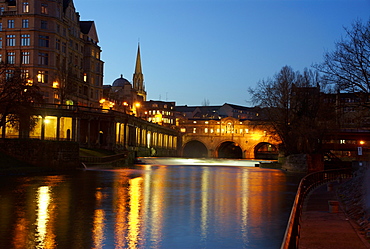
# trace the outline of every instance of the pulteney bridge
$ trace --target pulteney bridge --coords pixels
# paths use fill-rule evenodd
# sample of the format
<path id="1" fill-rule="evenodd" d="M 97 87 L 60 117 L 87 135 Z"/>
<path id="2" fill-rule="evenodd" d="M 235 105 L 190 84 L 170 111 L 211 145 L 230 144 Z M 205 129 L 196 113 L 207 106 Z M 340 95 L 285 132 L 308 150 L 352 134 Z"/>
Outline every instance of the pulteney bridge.
<path id="1" fill-rule="evenodd" d="M 180 120 L 178 125 L 182 134 L 182 145 L 181 152 L 183 157 L 201 157 L 224 158 L 241 158 L 270 159 L 277 159 L 278 153 L 278 145 L 281 141 L 266 130 L 266 125 L 259 125 L 252 121 L 235 119 L 231 117 L 215 120 L 205 119 L 192 119 Z"/>

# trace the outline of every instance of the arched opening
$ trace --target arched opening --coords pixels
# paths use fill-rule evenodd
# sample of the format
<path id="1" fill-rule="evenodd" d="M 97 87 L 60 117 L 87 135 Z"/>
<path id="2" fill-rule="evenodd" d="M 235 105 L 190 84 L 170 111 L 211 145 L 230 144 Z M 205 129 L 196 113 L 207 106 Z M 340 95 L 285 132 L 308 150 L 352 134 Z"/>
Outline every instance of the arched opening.
<path id="1" fill-rule="evenodd" d="M 277 160 L 278 158 L 278 150 L 276 146 L 272 144 L 264 142 L 263 143 L 259 143 L 254 149 L 255 159 L 260 159 Z"/>
<path id="2" fill-rule="evenodd" d="M 242 149 L 241 149 L 239 145 L 233 142 L 229 141 L 230 142 L 225 142 L 220 145 L 218 149 L 218 158 L 227 158 L 242 159 L 243 157 Z"/>
<path id="3" fill-rule="evenodd" d="M 198 141 L 194 140 L 189 142 L 185 145 L 185 146 L 183 150 L 183 157 L 194 158 L 201 158 L 208 157 L 208 151 L 205 145 Z"/>

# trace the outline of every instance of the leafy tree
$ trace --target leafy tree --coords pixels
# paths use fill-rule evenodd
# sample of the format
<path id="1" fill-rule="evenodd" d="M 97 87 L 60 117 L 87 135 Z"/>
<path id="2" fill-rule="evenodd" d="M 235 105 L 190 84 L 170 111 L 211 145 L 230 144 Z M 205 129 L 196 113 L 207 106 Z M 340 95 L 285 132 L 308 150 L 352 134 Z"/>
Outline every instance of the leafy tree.
<path id="1" fill-rule="evenodd" d="M 249 91 L 252 97 L 252 102 L 262 108 L 273 129 L 280 138 L 282 142 L 281 149 L 287 155 L 301 153 L 315 153 L 320 151 L 321 147 L 321 139 L 332 118 L 328 108 L 324 108 L 321 100 L 320 85 L 320 78 L 317 72 L 305 69 L 303 73 L 293 71 L 291 67 L 285 66 L 272 78 L 260 81 L 255 89 L 250 88 Z"/>
<path id="2" fill-rule="evenodd" d="M 9 67 L 8 65 L 0 64 L 0 127 L 2 127 L 2 137 L 5 137 L 5 126 L 8 124 L 19 129 L 21 137 L 27 137 L 30 129 L 35 125 L 35 121 L 32 117 L 33 104 L 42 102 L 42 96 L 39 91 L 39 87 L 29 82 L 24 76 L 20 68 Z"/>
<path id="3" fill-rule="evenodd" d="M 350 28 L 345 28 L 346 36 L 339 41 L 335 43 L 335 47 L 334 51 L 324 53 L 324 62 L 313 66 L 323 74 L 323 80 L 328 84 L 333 86 L 338 91 L 354 93 L 360 93 L 361 96 L 368 96 L 370 92 L 370 20 L 366 23 L 364 23 L 360 20 L 356 20 Z"/>

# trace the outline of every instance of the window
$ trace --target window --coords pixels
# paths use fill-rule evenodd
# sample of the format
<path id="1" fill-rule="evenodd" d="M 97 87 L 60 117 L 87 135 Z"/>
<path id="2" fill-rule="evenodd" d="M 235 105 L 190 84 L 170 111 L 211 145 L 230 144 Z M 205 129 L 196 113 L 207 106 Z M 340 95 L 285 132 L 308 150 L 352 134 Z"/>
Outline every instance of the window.
<path id="1" fill-rule="evenodd" d="M 0 15 L 2 15 L 5 9 L 3 8 L 5 7 L 0 7 Z"/>
<path id="2" fill-rule="evenodd" d="M 8 80 L 13 77 L 14 73 L 14 70 L 6 70 L 6 79 Z"/>
<path id="3" fill-rule="evenodd" d="M 39 35 L 39 46 L 42 47 L 49 47 L 49 36 Z"/>
<path id="4" fill-rule="evenodd" d="M 22 34 L 21 37 L 21 46 L 30 46 L 30 35 L 28 34 Z"/>
<path id="5" fill-rule="evenodd" d="M 43 20 L 41 22 L 41 29 L 47 29 L 47 21 Z"/>
<path id="6" fill-rule="evenodd" d="M 2 38 L 0 36 L 0 48 L 2 48 Z"/>
<path id="7" fill-rule="evenodd" d="M 29 20 L 27 19 L 23 19 L 22 22 L 22 28 L 29 28 Z"/>
<path id="8" fill-rule="evenodd" d="M 6 36 L 7 38 L 6 44 L 7 43 L 6 45 L 9 46 L 15 46 L 15 35 L 8 35 Z"/>
<path id="9" fill-rule="evenodd" d="M 48 71 L 38 71 L 37 78 L 38 83 L 47 83 L 48 81 Z"/>
<path id="10" fill-rule="evenodd" d="M 23 13 L 28 13 L 29 11 L 29 3 L 27 2 L 23 2 L 22 9 Z"/>
<path id="11" fill-rule="evenodd" d="M 2 62 L 2 54 L 0 54 L 0 62 Z"/>
<path id="12" fill-rule="evenodd" d="M 2 31 L 2 23 L 0 21 L 0 31 Z"/>
<path id="13" fill-rule="evenodd" d="M 66 42 L 62 42 L 62 52 L 65 53 L 66 53 Z"/>
<path id="14" fill-rule="evenodd" d="M 21 52 L 21 64 L 29 64 L 30 62 L 30 52 Z"/>
<path id="15" fill-rule="evenodd" d="M 56 49 L 59 50 L 60 50 L 60 39 L 56 39 Z"/>
<path id="16" fill-rule="evenodd" d="M 10 64 L 15 64 L 15 52 L 7 52 L 7 63 Z"/>
<path id="17" fill-rule="evenodd" d="M 27 69 L 23 69 L 22 71 L 21 69 L 21 74 L 23 78 L 28 79 L 29 77 L 29 70 Z"/>
<path id="18" fill-rule="evenodd" d="M 46 3 L 42 3 L 41 6 L 41 13 L 44 14 L 48 14 L 48 5 Z"/>
<path id="19" fill-rule="evenodd" d="M 48 65 L 48 53 L 40 52 L 39 51 L 38 57 L 38 61 L 39 65 Z"/>
<path id="20" fill-rule="evenodd" d="M 8 20 L 8 28 L 14 28 L 14 20 Z"/>

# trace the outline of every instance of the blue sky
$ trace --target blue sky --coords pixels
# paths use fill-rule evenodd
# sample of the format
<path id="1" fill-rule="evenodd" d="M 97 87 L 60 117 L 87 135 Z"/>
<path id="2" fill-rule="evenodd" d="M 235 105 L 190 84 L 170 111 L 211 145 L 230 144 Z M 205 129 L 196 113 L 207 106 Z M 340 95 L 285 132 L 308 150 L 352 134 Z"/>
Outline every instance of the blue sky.
<path id="1" fill-rule="evenodd" d="M 102 58 L 105 63 L 104 70 L 104 84 L 110 84 L 122 74 L 131 82 L 134 69 L 138 42 L 140 42 L 142 65 L 148 100 L 175 101 L 177 105 L 202 105 L 206 99 L 210 105 L 220 105 L 227 103 L 250 106 L 248 88 L 255 87 L 259 80 L 271 77 L 285 65 L 289 65 L 295 70 L 300 70 L 322 61 L 323 53 L 334 48 L 334 43 L 345 35 L 343 27 L 349 27 L 357 18 L 366 21 L 370 19 L 370 0 L 111 0 L 107 1 L 95 0 L 74 0 L 75 7 L 80 14 L 82 20 L 94 20 L 96 25 L 102 50 Z"/>

